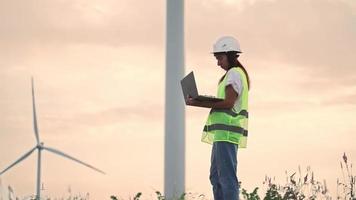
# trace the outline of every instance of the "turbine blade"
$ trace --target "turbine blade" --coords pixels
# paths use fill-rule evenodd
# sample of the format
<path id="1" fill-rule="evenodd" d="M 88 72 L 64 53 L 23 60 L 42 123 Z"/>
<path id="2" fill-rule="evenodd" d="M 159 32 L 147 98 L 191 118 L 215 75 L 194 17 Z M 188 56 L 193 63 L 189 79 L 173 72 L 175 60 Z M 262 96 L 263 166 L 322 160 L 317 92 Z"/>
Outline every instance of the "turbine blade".
<path id="1" fill-rule="evenodd" d="M 58 150 L 48 147 L 43 147 L 43 149 L 45 149 L 51 152 L 67 158 L 79 163 L 94 170 L 103 174 L 104 174 L 106 173 L 94 167 L 79 160 L 62 152 Z"/>
<path id="2" fill-rule="evenodd" d="M 31 79 L 32 92 L 32 96 L 33 112 L 33 116 L 34 130 L 36 138 L 36 139 L 38 145 L 40 143 L 38 127 L 37 120 L 36 109 L 35 102 L 34 87 L 34 81 L 32 76 Z"/>
<path id="3" fill-rule="evenodd" d="M 37 147 L 37 146 L 33 148 L 28 152 L 21 157 L 8 167 L 2 171 L 0 172 L 0 176 L 8 170 L 23 160 L 29 156 Z"/>

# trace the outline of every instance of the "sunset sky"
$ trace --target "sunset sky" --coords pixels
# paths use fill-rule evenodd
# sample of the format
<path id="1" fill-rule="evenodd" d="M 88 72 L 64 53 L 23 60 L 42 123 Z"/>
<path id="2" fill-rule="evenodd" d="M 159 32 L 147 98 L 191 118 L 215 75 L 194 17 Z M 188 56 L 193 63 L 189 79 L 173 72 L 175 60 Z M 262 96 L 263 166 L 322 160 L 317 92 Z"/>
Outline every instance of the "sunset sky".
<path id="1" fill-rule="evenodd" d="M 41 140 L 47 145 L 58 149 L 107 172 L 105 176 L 56 155 L 44 151 L 42 162 L 42 181 L 45 187 L 43 194 L 51 197 L 66 195 L 69 185 L 74 194 L 89 192 L 91 199 L 109 199 L 112 194 L 127 199 L 142 191 L 144 199 L 154 199 L 156 189 L 163 192 L 164 157 L 164 137 L 165 43 L 166 1 L 112 0 L 25 0 L 0 1 L 0 171 L 31 149 L 36 141 L 33 131 L 30 76 L 34 76 L 35 82 L 37 110 Z M 239 40 L 243 53 L 240 59 L 251 77 L 251 89 L 249 95 L 249 129 L 248 148 L 238 150 L 238 176 L 243 188 L 251 190 L 262 185 L 265 175 L 276 177 L 276 183 L 284 183 L 286 169 L 289 175 L 297 171 L 300 164 L 303 174 L 310 165 L 318 181 L 325 179 L 334 197 L 336 189 L 336 179 L 342 177 L 340 166 L 341 157 L 345 151 L 350 161 L 356 163 L 356 4 L 355 0 L 186 0 L 185 4 L 185 73 L 195 70 L 199 93 L 215 95 L 217 82 L 224 72 L 216 64 L 216 60 L 210 53 L 214 42 L 222 35 L 232 35 Z M 208 114 L 208 109 L 186 107 L 186 191 L 212 197 L 209 175 L 211 146 L 200 141 L 201 132 Z M 19 197 L 35 193 L 37 157 L 36 153 L 0 177 L 4 186 L 11 185 Z"/>

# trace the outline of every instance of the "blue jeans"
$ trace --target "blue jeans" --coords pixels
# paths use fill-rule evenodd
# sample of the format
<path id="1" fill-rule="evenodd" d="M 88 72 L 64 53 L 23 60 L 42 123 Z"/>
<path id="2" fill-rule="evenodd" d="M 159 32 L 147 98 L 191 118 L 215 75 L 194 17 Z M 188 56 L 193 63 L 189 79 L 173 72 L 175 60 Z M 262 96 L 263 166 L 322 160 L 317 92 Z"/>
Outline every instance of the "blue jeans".
<path id="1" fill-rule="evenodd" d="M 211 157 L 210 180 L 213 188 L 214 200 L 239 200 L 239 188 L 238 179 L 236 174 L 237 170 L 237 152 L 238 146 L 235 144 L 227 142 L 214 142 L 213 145 Z"/>

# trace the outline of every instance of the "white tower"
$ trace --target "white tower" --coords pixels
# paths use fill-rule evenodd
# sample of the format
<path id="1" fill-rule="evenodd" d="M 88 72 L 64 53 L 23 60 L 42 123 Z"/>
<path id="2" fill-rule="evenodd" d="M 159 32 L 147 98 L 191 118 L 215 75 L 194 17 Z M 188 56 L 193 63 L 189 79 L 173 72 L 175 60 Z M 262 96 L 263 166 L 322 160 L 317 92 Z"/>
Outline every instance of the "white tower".
<path id="1" fill-rule="evenodd" d="M 180 85 L 180 81 L 184 76 L 184 0 L 167 0 L 166 21 L 166 72 L 165 105 L 165 143 L 164 190 L 164 194 L 167 200 L 176 199 L 185 192 L 185 106 Z"/>

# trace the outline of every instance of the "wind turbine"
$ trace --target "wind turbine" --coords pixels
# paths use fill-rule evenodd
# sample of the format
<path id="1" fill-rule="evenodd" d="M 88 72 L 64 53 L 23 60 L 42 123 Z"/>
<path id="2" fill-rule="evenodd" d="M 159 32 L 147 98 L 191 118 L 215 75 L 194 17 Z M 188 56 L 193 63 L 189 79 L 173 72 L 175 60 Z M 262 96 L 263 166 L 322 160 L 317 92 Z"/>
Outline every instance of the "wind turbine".
<path id="1" fill-rule="evenodd" d="M 105 174 L 106 173 L 96 168 L 77 159 L 71 156 L 53 148 L 45 146 L 43 142 L 40 142 L 39 132 L 37 120 L 35 101 L 34 88 L 34 83 L 33 78 L 31 78 L 32 94 L 33 117 L 34 132 L 35 134 L 37 144 L 29 151 L 22 156 L 12 164 L 2 171 L 0 172 L 0 176 L 10 169 L 11 168 L 25 159 L 29 156 L 36 150 L 38 150 L 37 171 L 37 185 L 36 200 L 40 200 L 40 194 L 41 186 L 40 188 L 41 178 L 41 150 L 45 150 L 58 155 L 64 157 L 81 164 L 94 170 L 103 174 Z"/>

